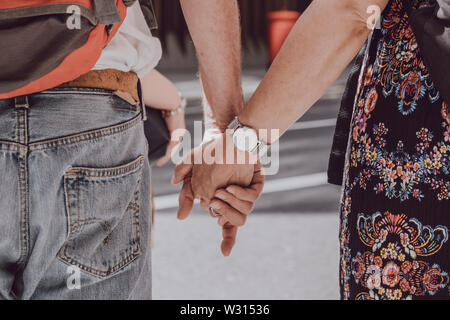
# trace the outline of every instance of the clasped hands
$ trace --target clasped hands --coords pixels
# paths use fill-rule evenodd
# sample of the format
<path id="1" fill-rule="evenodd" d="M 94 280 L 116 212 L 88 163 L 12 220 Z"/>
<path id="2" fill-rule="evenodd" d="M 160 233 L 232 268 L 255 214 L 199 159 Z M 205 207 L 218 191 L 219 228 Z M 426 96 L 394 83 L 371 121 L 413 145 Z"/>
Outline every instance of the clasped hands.
<path id="1" fill-rule="evenodd" d="M 232 141 L 232 137 L 224 133 L 211 141 L 192 150 L 175 169 L 174 175 L 172 179 L 173 184 L 183 183 L 179 198 L 178 219 L 186 219 L 192 210 L 195 199 L 200 199 L 201 208 L 208 210 L 212 207 L 218 215 L 213 217 L 218 219 L 218 223 L 222 228 L 222 236 L 221 251 L 224 256 L 230 255 L 232 249 L 235 244 L 238 228 L 245 224 L 248 214 L 253 210 L 254 204 L 261 194 L 265 178 L 257 156 L 237 149 Z"/>

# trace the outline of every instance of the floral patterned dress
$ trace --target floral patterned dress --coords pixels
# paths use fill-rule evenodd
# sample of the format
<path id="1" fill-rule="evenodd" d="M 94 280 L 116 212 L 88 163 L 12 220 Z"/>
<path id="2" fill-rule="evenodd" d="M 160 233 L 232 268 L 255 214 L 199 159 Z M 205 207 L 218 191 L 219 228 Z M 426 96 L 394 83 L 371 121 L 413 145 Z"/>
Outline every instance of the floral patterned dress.
<path id="1" fill-rule="evenodd" d="M 414 8 L 433 4 L 435 0 L 391 0 L 381 19 L 381 29 L 374 31 L 361 73 L 354 109 L 342 197 L 340 239 L 341 253 L 340 270 L 341 298 L 346 299 L 411 299 L 450 298 L 449 276 L 450 268 L 450 243 L 449 239 L 450 215 L 450 107 L 440 96 L 425 65 L 411 28 L 403 1 L 413 1 Z"/>

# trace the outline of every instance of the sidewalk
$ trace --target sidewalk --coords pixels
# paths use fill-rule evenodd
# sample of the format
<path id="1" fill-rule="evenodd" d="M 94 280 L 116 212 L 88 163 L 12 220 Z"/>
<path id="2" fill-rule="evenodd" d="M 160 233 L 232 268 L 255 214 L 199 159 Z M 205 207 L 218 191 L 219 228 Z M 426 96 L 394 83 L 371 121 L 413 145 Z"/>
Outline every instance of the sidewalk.
<path id="1" fill-rule="evenodd" d="M 160 299 L 338 299 L 338 213 L 322 214 L 254 214 L 249 219 L 247 225 L 239 230 L 237 243 L 230 257 L 221 257 L 220 248 L 221 230 L 206 213 L 194 213 L 185 221 L 178 221 L 174 215 L 165 214 L 156 216 L 153 256 L 153 299 Z"/>

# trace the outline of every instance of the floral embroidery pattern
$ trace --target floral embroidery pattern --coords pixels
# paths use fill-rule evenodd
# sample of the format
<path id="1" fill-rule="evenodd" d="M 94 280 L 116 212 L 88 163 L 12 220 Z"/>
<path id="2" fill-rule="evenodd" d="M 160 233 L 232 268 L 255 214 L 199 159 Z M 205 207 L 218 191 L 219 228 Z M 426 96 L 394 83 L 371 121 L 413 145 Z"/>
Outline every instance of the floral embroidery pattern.
<path id="1" fill-rule="evenodd" d="M 354 139 L 356 143 L 352 147 L 350 158 L 352 168 L 360 166 L 363 168 L 354 180 L 361 188 L 366 189 L 368 181 L 375 177 L 381 181 L 373 188 L 377 194 L 382 193 L 390 199 L 398 198 L 401 202 L 412 198 L 420 201 L 424 196 L 419 187 L 422 184 L 427 185 L 436 192 L 439 200 L 450 200 L 450 183 L 448 179 L 450 164 L 450 125 L 448 125 L 444 141 L 440 141 L 433 145 L 431 143 L 434 137 L 433 133 L 427 128 L 420 129 L 416 134 L 417 138 L 416 153 L 410 155 L 404 151 L 403 141 L 399 141 L 396 150 L 392 152 L 386 150 L 386 140 L 389 130 L 383 122 L 373 126 L 372 137 L 365 133 L 366 122 L 362 120 L 364 124 L 354 128 Z"/>
<path id="2" fill-rule="evenodd" d="M 370 216 L 358 215 L 357 224 L 359 239 L 372 250 L 362 253 L 358 253 L 352 260 L 352 273 L 356 283 L 361 285 L 365 290 L 357 295 L 356 299 L 387 299 L 391 300 L 410 299 L 417 296 L 432 295 L 447 287 L 449 282 L 449 275 L 436 264 L 431 265 L 427 262 L 418 258 L 431 256 L 437 253 L 448 239 L 448 229 L 444 226 L 431 227 L 422 225 L 417 219 L 409 218 L 403 214 L 396 215 L 388 212 L 382 214 L 378 212 Z"/>
<path id="3" fill-rule="evenodd" d="M 430 75 L 424 64 L 423 60 L 417 53 L 419 49 L 412 29 L 405 18 L 405 14 L 401 0 L 396 0 L 392 2 L 391 10 L 383 17 L 382 25 L 383 41 L 380 41 L 378 49 L 375 64 L 377 71 L 380 75 L 376 80 L 381 84 L 382 90 L 382 94 L 386 97 L 394 93 L 398 100 L 398 111 L 404 115 L 408 115 L 414 112 L 418 105 L 418 101 L 426 97 L 433 103 L 437 101 L 440 97 L 439 93 L 431 81 Z M 372 70 L 369 70 L 369 77 Z"/>
<path id="4" fill-rule="evenodd" d="M 377 194 L 383 194 L 388 198 L 403 201 L 414 199 L 420 201 L 425 197 L 425 186 L 434 193 L 439 200 L 450 200 L 450 182 L 448 178 L 450 163 L 450 113 L 448 105 L 440 99 L 440 95 L 432 82 L 428 71 L 421 56 L 401 0 L 393 0 L 382 20 L 381 38 L 377 42 L 376 54 L 363 73 L 362 84 L 359 88 L 352 125 L 352 142 L 350 158 L 351 167 L 359 169 L 354 178 L 354 183 L 365 190 L 370 182 L 374 182 L 371 186 Z M 378 104 L 391 106 L 396 101 L 401 115 L 408 117 L 415 111 L 424 98 L 428 98 L 429 106 L 440 106 L 443 122 L 442 129 L 419 127 L 416 134 L 417 143 L 414 152 L 406 151 L 402 137 L 390 136 L 389 129 L 389 122 L 373 122 L 373 114 Z M 434 0 L 423 0 L 415 3 L 421 6 L 432 4 Z M 395 94 L 395 99 L 388 102 L 380 101 L 382 97 L 386 98 Z M 396 147 L 387 146 L 387 141 L 399 140 Z M 402 121 L 395 121 L 395 125 L 400 125 Z"/>

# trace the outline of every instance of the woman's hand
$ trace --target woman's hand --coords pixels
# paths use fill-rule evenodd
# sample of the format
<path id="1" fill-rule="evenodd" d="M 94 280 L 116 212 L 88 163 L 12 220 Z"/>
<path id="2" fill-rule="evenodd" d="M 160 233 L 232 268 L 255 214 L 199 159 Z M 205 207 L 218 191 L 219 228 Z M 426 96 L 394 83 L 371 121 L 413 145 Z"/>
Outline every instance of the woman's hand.
<path id="1" fill-rule="evenodd" d="M 244 187 L 236 185 L 231 185 L 223 189 L 216 190 L 215 197 L 211 202 L 210 205 L 219 216 L 218 223 L 222 228 L 222 239 L 221 250 L 224 256 L 229 256 L 236 241 L 238 227 L 244 225 L 248 215 L 252 212 L 255 203 L 261 195 L 263 189 L 265 178 L 260 163 L 255 171 L 252 181 L 249 187 Z"/>
<path id="2" fill-rule="evenodd" d="M 174 133 L 179 129 L 186 130 L 185 119 L 185 114 L 184 109 L 181 109 L 175 114 L 164 117 L 171 137 L 171 139 L 167 147 L 165 155 L 159 159 L 156 163 L 157 166 L 160 167 L 166 164 L 171 158 L 172 153 L 180 146 L 181 138 L 177 140 L 178 134 L 177 134 L 175 138 Z"/>
<path id="3" fill-rule="evenodd" d="M 195 154 L 204 152 L 208 153 L 209 148 L 214 148 L 214 144 L 221 140 L 216 139 L 211 143 L 206 146 L 206 151 L 199 147 L 195 149 L 187 156 L 183 162 L 176 167 L 174 177 L 172 183 L 177 184 L 183 181 L 183 186 L 179 198 L 179 203 L 178 218 L 182 220 L 187 218 L 192 210 L 193 204 L 195 198 L 200 198 L 202 207 L 206 209 L 213 208 L 218 215 L 219 223 L 222 227 L 223 238 L 221 248 L 223 255 L 228 256 L 230 253 L 235 243 L 238 226 L 242 226 L 245 222 L 247 216 L 252 210 L 255 202 L 259 197 L 262 191 L 264 182 L 264 176 L 260 162 L 258 162 L 252 165 L 248 164 L 227 164 L 200 164 L 194 165 Z M 247 181 L 247 169 L 251 169 L 249 178 Z M 231 144 L 224 143 L 230 148 L 235 146 Z"/>
<path id="4" fill-rule="evenodd" d="M 186 156 L 182 162 L 175 167 L 172 184 L 177 184 L 184 181 L 185 177 L 189 174 L 191 175 L 190 189 L 196 199 L 200 199 L 200 204 L 204 209 L 208 209 L 217 189 L 224 188 L 230 185 L 234 185 L 249 186 L 257 168 L 257 156 L 237 149 L 234 144 L 230 135 L 223 133 L 210 142 L 194 148 L 191 153 Z M 180 210 L 183 211 L 184 199 L 180 197 Z"/>
<path id="5" fill-rule="evenodd" d="M 223 189 L 219 189 L 215 192 L 215 196 L 209 205 L 214 209 L 216 213 L 220 214 L 218 222 L 221 226 L 228 222 L 235 226 L 241 226 L 245 224 L 247 217 L 253 210 L 255 202 L 258 200 L 263 189 L 265 178 L 259 164 L 259 169 L 255 171 L 251 184 L 247 187 L 243 187 L 238 185 L 230 185 Z"/>

